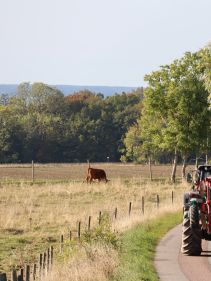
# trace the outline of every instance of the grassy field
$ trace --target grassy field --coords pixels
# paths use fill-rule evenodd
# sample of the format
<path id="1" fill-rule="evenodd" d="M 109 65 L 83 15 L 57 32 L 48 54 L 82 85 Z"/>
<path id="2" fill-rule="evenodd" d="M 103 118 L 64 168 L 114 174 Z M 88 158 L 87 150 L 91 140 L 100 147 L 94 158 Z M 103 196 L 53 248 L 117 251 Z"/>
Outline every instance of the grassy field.
<path id="1" fill-rule="evenodd" d="M 71 170 L 69 181 L 65 183 L 54 183 L 36 184 L 32 185 L 22 181 L 17 184 L 14 182 L 11 184 L 2 182 L 0 190 L 0 271 L 7 272 L 15 265 L 20 266 L 26 262 L 33 262 L 37 260 L 38 254 L 46 249 L 48 245 L 54 245 L 57 250 L 61 233 L 68 237 L 70 229 L 76 237 L 78 221 L 82 222 L 82 232 L 87 229 L 88 217 L 92 216 L 91 226 L 97 225 L 99 211 L 107 212 L 112 219 L 112 226 L 116 231 L 121 232 L 144 221 L 170 210 L 174 211 L 181 209 L 182 193 L 188 187 L 182 184 L 170 185 L 168 180 L 150 182 L 143 178 L 147 173 L 147 168 L 144 173 L 143 166 L 129 165 L 106 164 L 97 166 L 104 168 L 107 172 L 108 176 L 111 180 L 108 184 L 96 183 L 89 185 L 82 183 L 87 165 L 64 165 L 66 173 Z M 40 169 L 46 170 L 53 169 L 51 174 L 53 179 L 58 178 L 56 171 L 56 165 L 41 165 Z M 141 214 L 141 199 L 143 195 L 145 198 L 145 214 Z M 160 176 L 165 174 L 165 166 L 159 166 Z M 160 206 L 158 210 L 156 203 L 156 197 L 158 193 L 160 197 Z M 128 211 L 129 202 L 132 202 L 132 211 L 129 218 Z M 173 189 L 175 197 L 173 206 L 171 200 L 171 193 Z M 114 211 L 117 206 L 118 209 L 117 220 L 114 219 Z M 16 172 L 18 177 L 18 170 L 25 169 L 31 169 L 26 167 L 22 168 L 16 167 Z M 63 169 L 62 164 L 58 172 L 58 176 Z M 70 176 L 73 171 L 77 174 Z M 5 169 L 15 169 L 6 167 Z M 143 177 L 139 175 L 143 172 Z"/>
<path id="2" fill-rule="evenodd" d="M 83 181 L 87 172 L 88 164 L 86 163 L 84 164 L 34 164 L 34 174 L 35 180 L 40 181 L 79 181 Z M 97 168 L 101 168 L 105 170 L 107 174 L 108 179 L 114 179 L 119 178 L 123 179 L 134 178 L 149 178 L 149 169 L 148 165 L 123 164 L 117 163 L 94 163 L 90 166 Z M 20 181 L 30 181 L 32 178 L 32 164 L 16 164 L 4 165 L 0 164 L 0 182 L 11 181 L 11 180 Z M 153 165 L 152 168 L 153 178 L 170 178 L 172 166 L 170 165 Z M 181 177 L 181 166 L 178 166 L 177 173 L 177 177 Z"/>

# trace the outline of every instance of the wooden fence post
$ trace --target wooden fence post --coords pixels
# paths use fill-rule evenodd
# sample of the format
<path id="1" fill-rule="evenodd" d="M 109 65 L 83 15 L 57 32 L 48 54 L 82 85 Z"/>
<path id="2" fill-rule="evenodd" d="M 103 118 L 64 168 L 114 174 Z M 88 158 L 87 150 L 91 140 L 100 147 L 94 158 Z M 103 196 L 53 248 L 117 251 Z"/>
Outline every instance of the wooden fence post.
<path id="1" fill-rule="evenodd" d="M 101 210 L 99 213 L 99 226 L 101 224 L 102 214 Z"/>
<path id="2" fill-rule="evenodd" d="M 33 280 L 36 280 L 36 273 L 37 265 L 35 263 L 33 266 Z"/>
<path id="3" fill-rule="evenodd" d="M 69 239 L 71 242 L 72 238 L 72 231 L 69 231 Z"/>
<path id="4" fill-rule="evenodd" d="M 20 275 L 22 279 L 21 280 L 23 281 L 24 269 L 22 267 L 20 270 Z"/>
<path id="5" fill-rule="evenodd" d="M 91 216 L 89 216 L 88 221 L 88 231 L 90 231 L 91 227 Z"/>
<path id="6" fill-rule="evenodd" d="M 31 231 L 32 223 L 32 218 L 30 216 L 29 221 L 30 229 Z"/>
<path id="7" fill-rule="evenodd" d="M 157 195 L 157 208 L 159 208 L 160 198 L 159 200 L 159 195 Z"/>
<path id="8" fill-rule="evenodd" d="M 26 265 L 25 274 L 25 281 L 30 281 L 30 266 L 28 265 Z"/>
<path id="9" fill-rule="evenodd" d="M 117 218 L 117 206 L 115 209 L 114 216 L 116 220 Z"/>
<path id="10" fill-rule="evenodd" d="M 7 278 L 6 273 L 0 273 L 0 281 L 7 281 Z"/>
<path id="11" fill-rule="evenodd" d="M 174 202 L 174 192 L 173 190 L 171 196 L 172 201 L 172 205 Z"/>
<path id="12" fill-rule="evenodd" d="M 47 271 L 49 271 L 50 265 L 50 250 L 48 247 L 47 252 Z"/>
<path id="13" fill-rule="evenodd" d="M 81 222 L 79 220 L 78 227 L 78 238 L 80 241 L 81 233 Z"/>
<path id="14" fill-rule="evenodd" d="M 17 278 L 18 281 L 23 281 L 23 275 L 19 274 Z M 35 279 L 34 278 L 34 280 L 35 280 Z"/>
<path id="15" fill-rule="evenodd" d="M 39 274 L 40 278 L 42 274 L 42 266 L 43 260 L 43 256 L 44 255 L 40 254 L 39 259 Z"/>
<path id="16" fill-rule="evenodd" d="M 43 255 L 43 270 L 47 269 L 46 268 L 46 252 L 44 252 Z"/>
<path id="17" fill-rule="evenodd" d="M 63 233 L 60 237 L 60 253 L 64 252 L 63 251 L 64 242 L 64 238 Z"/>
<path id="18" fill-rule="evenodd" d="M 13 269 L 11 273 L 11 280 L 13 281 L 17 281 L 17 273 L 15 269 Z"/>
<path id="19" fill-rule="evenodd" d="M 34 183 L 34 161 L 32 159 L 32 183 Z"/>
<path id="20" fill-rule="evenodd" d="M 142 204 L 141 208 L 142 210 L 142 214 L 144 214 L 144 207 L 145 203 L 144 200 L 144 196 L 142 196 Z"/>
<path id="21" fill-rule="evenodd" d="M 53 264 L 53 246 L 51 246 L 50 249 L 50 263 L 52 267 Z"/>
<path id="22" fill-rule="evenodd" d="M 132 206 L 132 202 L 130 202 L 129 205 L 129 215 L 130 217 Z"/>

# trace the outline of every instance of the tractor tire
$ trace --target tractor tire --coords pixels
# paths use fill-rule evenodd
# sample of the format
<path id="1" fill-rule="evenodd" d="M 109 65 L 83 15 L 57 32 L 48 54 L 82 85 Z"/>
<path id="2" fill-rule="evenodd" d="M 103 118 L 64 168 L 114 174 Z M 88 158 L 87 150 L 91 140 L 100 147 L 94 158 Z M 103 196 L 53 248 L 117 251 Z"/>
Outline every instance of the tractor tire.
<path id="1" fill-rule="evenodd" d="M 202 251 L 201 244 L 201 231 L 199 221 L 199 213 L 198 206 L 194 204 L 190 206 L 189 210 L 184 211 L 182 229 L 182 243 L 181 252 L 186 255 L 200 255 Z"/>

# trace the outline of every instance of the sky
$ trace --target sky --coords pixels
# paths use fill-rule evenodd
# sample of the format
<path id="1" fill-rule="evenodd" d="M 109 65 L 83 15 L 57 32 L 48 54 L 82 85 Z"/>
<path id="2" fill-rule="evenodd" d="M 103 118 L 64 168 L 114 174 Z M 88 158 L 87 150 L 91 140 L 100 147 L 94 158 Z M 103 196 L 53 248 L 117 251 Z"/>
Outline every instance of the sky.
<path id="1" fill-rule="evenodd" d="M 159 66 L 171 63 L 174 59 L 181 58 L 186 51 L 195 52 L 211 41 L 211 0 L 205 0 L 66 0 L 0 0 L 0 84 L 18 84 L 25 81 L 30 82 L 43 82 L 47 84 L 86 85 L 121 86 L 144 86 L 144 75 L 159 69 Z"/>

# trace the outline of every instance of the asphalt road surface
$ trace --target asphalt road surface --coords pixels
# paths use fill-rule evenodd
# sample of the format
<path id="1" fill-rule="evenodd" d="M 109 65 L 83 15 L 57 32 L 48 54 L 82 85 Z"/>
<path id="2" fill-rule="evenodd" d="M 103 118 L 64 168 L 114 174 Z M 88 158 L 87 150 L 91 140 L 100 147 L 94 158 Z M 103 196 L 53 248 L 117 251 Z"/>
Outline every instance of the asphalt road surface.
<path id="1" fill-rule="evenodd" d="M 178 225 L 166 234 L 157 247 L 156 251 L 155 262 L 156 269 L 161 281 L 211 281 L 211 242 L 209 242 L 202 240 L 202 247 L 203 251 L 200 256 L 186 256 L 180 253 L 181 242 L 182 232 L 182 226 Z"/>

